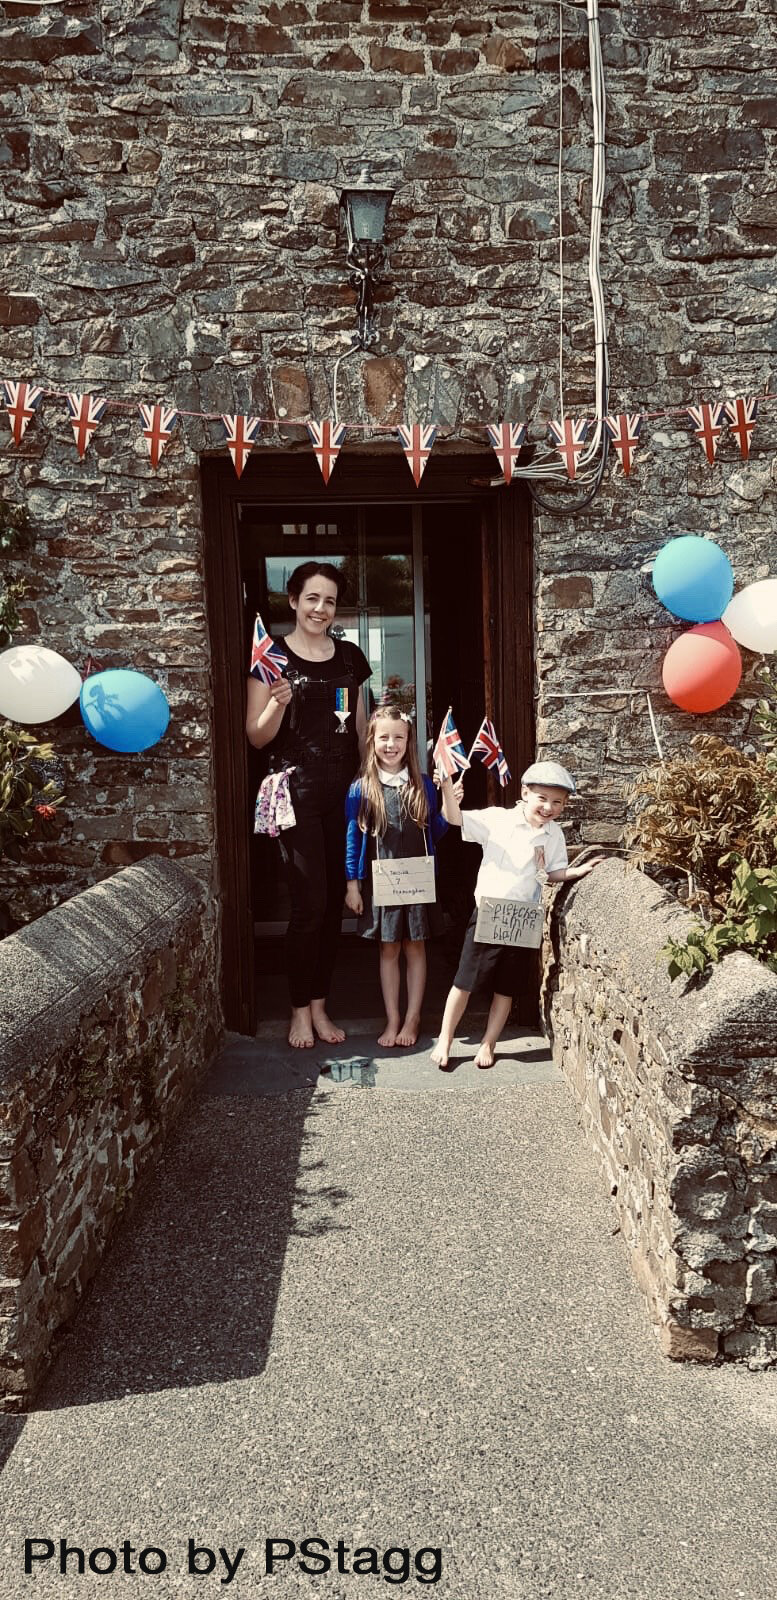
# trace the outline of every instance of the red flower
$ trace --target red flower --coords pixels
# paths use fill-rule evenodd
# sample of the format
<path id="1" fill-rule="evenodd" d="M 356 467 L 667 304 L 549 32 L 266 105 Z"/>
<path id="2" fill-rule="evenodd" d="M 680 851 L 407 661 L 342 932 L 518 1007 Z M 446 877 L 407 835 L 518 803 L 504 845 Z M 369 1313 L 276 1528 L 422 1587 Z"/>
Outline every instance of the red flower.
<path id="1" fill-rule="evenodd" d="M 56 807 L 47 803 L 41 803 L 35 805 L 34 809 L 37 815 L 44 821 L 51 821 L 56 819 L 57 814 Z"/>

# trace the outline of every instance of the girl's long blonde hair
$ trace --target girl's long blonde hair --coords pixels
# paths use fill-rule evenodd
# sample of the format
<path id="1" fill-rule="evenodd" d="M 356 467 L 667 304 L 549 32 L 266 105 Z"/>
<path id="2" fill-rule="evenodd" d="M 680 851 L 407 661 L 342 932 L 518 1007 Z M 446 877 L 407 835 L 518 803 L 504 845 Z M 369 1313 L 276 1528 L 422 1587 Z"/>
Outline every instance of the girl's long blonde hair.
<path id="1" fill-rule="evenodd" d="M 409 781 L 400 792 L 403 809 L 422 829 L 428 823 L 428 802 L 420 768 L 413 723 L 394 705 L 377 708 L 371 715 L 368 723 L 365 754 L 360 774 L 361 794 L 358 818 L 359 828 L 364 832 L 383 836 L 387 826 L 387 815 L 375 746 L 375 725 L 379 719 L 403 722 L 407 730 L 407 741 L 405 759 L 409 774 Z"/>

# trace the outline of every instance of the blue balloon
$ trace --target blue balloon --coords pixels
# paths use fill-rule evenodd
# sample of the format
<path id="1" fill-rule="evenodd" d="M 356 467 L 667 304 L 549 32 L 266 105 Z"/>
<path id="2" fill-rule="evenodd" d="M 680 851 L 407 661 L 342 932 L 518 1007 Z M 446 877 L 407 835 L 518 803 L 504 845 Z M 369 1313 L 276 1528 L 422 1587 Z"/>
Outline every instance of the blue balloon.
<path id="1" fill-rule="evenodd" d="M 165 695 L 159 685 L 146 675 L 127 669 L 110 669 L 90 676 L 84 681 L 80 696 L 80 710 L 87 729 L 98 742 L 115 752 L 138 753 L 157 743 L 166 731 L 170 718 L 170 708 Z"/>
<path id="2" fill-rule="evenodd" d="M 652 577 L 655 591 L 662 604 L 674 615 L 685 620 L 699 623 L 719 620 L 732 597 L 734 582 L 732 567 L 724 551 L 712 541 L 698 536 L 685 535 L 672 540 L 661 549 L 654 563 Z"/>

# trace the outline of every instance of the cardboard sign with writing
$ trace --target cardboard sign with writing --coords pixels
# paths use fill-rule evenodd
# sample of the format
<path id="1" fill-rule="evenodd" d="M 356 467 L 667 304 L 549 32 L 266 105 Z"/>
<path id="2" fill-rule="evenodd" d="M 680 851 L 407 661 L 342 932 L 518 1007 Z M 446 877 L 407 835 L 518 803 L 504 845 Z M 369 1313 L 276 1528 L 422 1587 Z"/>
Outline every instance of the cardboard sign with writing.
<path id="1" fill-rule="evenodd" d="M 373 903 L 377 906 L 398 906 L 412 904 L 430 904 L 436 902 L 436 893 L 433 856 L 426 855 L 416 857 L 375 860 L 372 865 L 373 881 Z"/>
<path id="2" fill-rule="evenodd" d="M 478 942 L 500 945 L 539 948 L 542 942 L 544 919 L 544 912 L 541 904 L 520 900 L 506 900 L 484 897 L 478 907 L 475 938 Z"/>

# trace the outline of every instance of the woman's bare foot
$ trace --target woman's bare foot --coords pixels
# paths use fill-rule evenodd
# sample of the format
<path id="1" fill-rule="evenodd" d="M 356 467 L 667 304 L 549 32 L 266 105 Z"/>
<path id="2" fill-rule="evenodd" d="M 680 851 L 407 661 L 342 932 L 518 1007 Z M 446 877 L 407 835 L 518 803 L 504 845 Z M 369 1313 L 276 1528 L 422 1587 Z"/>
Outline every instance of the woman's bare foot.
<path id="1" fill-rule="evenodd" d="M 301 1007 L 292 1007 L 291 1016 L 288 1033 L 288 1042 L 291 1047 L 301 1049 L 312 1047 L 314 1043 L 314 1036 L 309 1005 Z"/>
<path id="2" fill-rule="evenodd" d="M 494 1050 L 491 1044 L 484 1040 L 481 1044 L 475 1058 L 475 1066 L 482 1069 L 490 1068 L 494 1066 L 495 1058 Z"/>
<path id="3" fill-rule="evenodd" d="M 313 1001 L 310 1008 L 312 1027 L 319 1039 L 325 1042 L 333 1044 L 343 1042 L 346 1036 L 344 1031 L 329 1018 L 323 1003 Z"/>
<path id="4" fill-rule="evenodd" d="M 449 1052 L 450 1047 L 440 1039 L 431 1054 L 431 1060 L 442 1070 L 448 1070 Z"/>
<path id="5" fill-rule="evenodd" d="M 392 1021 L 387 1019 L 386 1027 L 378 1038 L 377 1043 L 384 1047 L 392 1048 L 396 1045 L 398 1041 L 399 1017 Z"/>
<path id="6" fill-rule="evenodd" d="M 415 1045 L 417 1041 L 420 1024 L 420 1017 L 408 1013 L 396 1038 L 397 1045 L 407 1047 Z"/>

